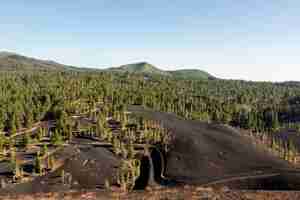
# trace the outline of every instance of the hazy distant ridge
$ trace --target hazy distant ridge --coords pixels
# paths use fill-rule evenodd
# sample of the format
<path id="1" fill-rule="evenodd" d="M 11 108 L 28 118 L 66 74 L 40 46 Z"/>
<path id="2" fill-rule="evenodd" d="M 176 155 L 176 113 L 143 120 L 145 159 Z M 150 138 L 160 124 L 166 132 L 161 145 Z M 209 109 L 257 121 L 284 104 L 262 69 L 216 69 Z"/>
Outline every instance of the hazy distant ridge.
<path id="1" fill-rule="evenodd" d="M 78 68 L 61 64 L 53 61 L 36 59 L 9 52 L 0 52 L 0 70 L 3 71 L 51 71 L 56 70 L 54 71 L 69 70 L 75 70 L 80 68 Z"/>
<path id="2" fill-rule="evenodd" d="M 195 69 L 189 69 L 170 71 L 166 71 L 146 62 L 142 62 L 124 65 L 117 67 L 105 69 L 86 68 L 82 68 L 65 65 L 52 61 L 32 58 L 9 52 L 0 52 L 0 71 L 62 71 L 66 70 L 83 71 L 97 70 L 98 71 L 107 71 L 124 73 L 125 72 L 130 73 L 150 75 L 156 75 L 165 76 L 182 79 L 212 79 L 216 78 L 204 71 L 199 70 Z"/>
<path id="3" fill-rule="evenodd" d="M 215 79 L 215 77 L 204 71 L 196 69 L 187 69 L 170 71 L 166 71 L 158 68 L 146 62 L 138 62 L 140 63 L 136 63 L 125 65 L 123 65 L 119 67 L 113 68 L 109 68 L 108 70 L 120 72 L 124 72 L 142 74 L 160 75 L 183 79 Z"/>

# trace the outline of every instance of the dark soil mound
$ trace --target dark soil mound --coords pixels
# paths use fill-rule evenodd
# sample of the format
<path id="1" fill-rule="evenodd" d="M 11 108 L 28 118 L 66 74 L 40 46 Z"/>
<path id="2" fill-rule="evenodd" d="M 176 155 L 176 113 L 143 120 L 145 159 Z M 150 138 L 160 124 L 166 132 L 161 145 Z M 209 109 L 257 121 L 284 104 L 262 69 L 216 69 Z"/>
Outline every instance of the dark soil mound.
<path id="1" fill-rule="evenodd" d="M 119 159 L 114 156 L 113 153 L 104 148 L 100 147 L 86 147 L 81 149 L 79 153 L 75 156 L 67 161 L 63 167 L 66 173 L 70 173 L 72 175 L 72 179 L 76 180 L 80 186 L 80 188 L 93 188 L 97 187 L 100 188 L 104 188 L 105 180 L 109 181 L 111 183 L 116 183 L 115 175 L 119 164 Z"/>
<path id="2" fill-rule="evenodd" d="M 171 149 L 166 156 L 166 166 L 165 177 L 187 184 L 203 184 L 231 177 L 238 177 L 247 174 L 261 174 L 282 171 L 292 168 L 290 164 L 272 155 L 264 148 L 259 146 L 255 146 L 250 139 L 242 135 L 233 128 L 217 124 L 212 124 L 189 120 L 183 120 L 172 114 L 151 111 L 137 106 L 133 106 L 129 108 L 133 114 L 160 121 L 167 128 L 171 130 L 173 139 Z"/>
<path id="3" fill-rule="evenodd" d="M 136 189 L 144 189 L 147 185 L 155 183 L 166 186 L 170 186 L 178 183 L 187 184 L 200 184 L 214 186 L 220 186 L 227 185 L 232 188 L 241 189 L 300 189 L 300 184 L 293 178 L 293 174 L 298 174 L 297 170 L 288 163 L 274 156 L 270 153 L 264 147 L 255 145 L 250 138 L 243 135 L 235 129 L 228 126 L 217 124 L 212 124 L 189 120 L 184 120 L 172 114 L 152 111 L 138 106 L 133 106 L 129 108 L 133 114 L 141 116 L 162 122 L 163 126 L 171 131 L 172 140 L 170 150 L 166 153 L 159 149 L 153 148 L 150 156 L 141 156 L 141 175 L 136 184 Z M 104 188 L 106 180 L 112 185 L 116 184 L 116 172 L 121 160 L 111 152 L 107 148 L 92 146 L 87 139 L 79 138 L 72 144 L 65 147 L 54 155 L 55 159 L 60 165 L 55 171 L 43 176 L 37 177 L 31 182 L 10 186 L 0 191 L 0 193 L 21 193 L 44 192 L 58 191 L 74 189 L 87 189 Z"/>
<path id="4" fill-rule="evenodd" d="M 221 184 L 215 184 L 209 185 L 215 187 L 221 186 L 225 184 L 229 188 L 241 190 L 268 190 L 283 191 L 281 190 L 288 191 L 292 191 L 299 190 L 300 188 L 300 174 L 298 173 L 289 173 L 283 172 L 282 174 L 274 175 L 275 176 L 257 177 L 249 178 L 245 179 L 241 178 L 237 180 L 231 181 L 226 182 Z"/>
<path id="5" fill-rule="evenodd" d="M 28 193 L 49 192 L 64 191 L 72 189 L 87 189 L 104 188 L 105 181 L 108 180 L 112 184 L 116 183 L 115 177 L 116 171 L 119 161 L 111 152 L 104 148 L 100 147 L 91 147 L 85 146 L 80 148 L 75 146 L 69 146 L 64 148 L 60 151 L 56 153 L 55 157 L 59 159 L 61 163 L 60 167 L 54 171 L 43 176 L 36 177 L 33 181 L 9 186 L 1 190 L 0 189 L 0 194 L 15 193 Z"/>

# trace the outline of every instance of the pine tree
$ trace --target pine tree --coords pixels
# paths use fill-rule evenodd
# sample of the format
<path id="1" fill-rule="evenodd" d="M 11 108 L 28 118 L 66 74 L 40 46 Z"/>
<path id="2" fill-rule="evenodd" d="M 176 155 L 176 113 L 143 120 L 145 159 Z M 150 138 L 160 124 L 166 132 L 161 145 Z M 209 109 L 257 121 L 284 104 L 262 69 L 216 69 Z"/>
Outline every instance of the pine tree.
<path id="1" fill-rule="evenodd" d="M 25 147 L 25 148 L 29 147 L 27 146 L 30 145 L 31 141 L 31 135 L 30 137 L 29 133 L 26 133 L 23 137 L 21 146 Z"/>
<path id="2" fill-rule="evenodd" d="M 10 164 L 13 170 L 14 178 L 18 178 L 22 176 L 20 165 L 18 160 L 16 156 L 16 152 L 14 148 L 12 148 L 10 152 Z"/>
<path id="3" fill-rule="evenodd" d="M 5 110 L 0 107 L 0 133 L 1 135 L 4 130 L 5 126 L 5 120 L 6 116 L 5 118 L 6 113 L 3 111 Z"/>
<path id="4" fill-rule="evenodd" d="M 113 143 L 112 141 L 113 150 L 116 155 L 118 155 L 122 152 L 121 149 L 121 144 L 120 140 L 116 137 L 113 137 L 113 141 L 112 139 Z"/>
<path id="5" fill-rule="evenodd" d="M 72 140 L 73 136 L 72 128 L 71 125 L 67 125 L 67 140 L 70 142 Z"/>
<path id="6" fill-rule="evenodd" d="M 276 112 L 272 112 L 272 130 L 274 131 L 278 130 L 278 129 L 280 126 L 278 118 L 278 113 Z"/>
<path id="7" fill-rule="evenodd" d="M 16 119 L 17 121 L 16 116 L 16 115 L 14 112 L 9 114 L 9 118 L 7 122 L 8 123 L 7 126 L 11 134 L 12 135 L 13 135 L 17 132 Z"/>
<path id="8" fill-rule="evenodd" d="M 0 152 L 3 152 L 5 147 L 6 139 L 7 138 L 3 135 L 5 134 L 0 133 Z"/>
<path id="9" fill-rule="evenodd" d="M 35 168 L 35 173 L 37 174 L 41 174 L 42 172 L 42 164 L 41 160 L 40 153 L 38 152 L 35 159 L 35 166 L 34 164 Z"/>
<path id="10" fill-rule="evenodd" d="M 43 128 L 39 128 L 37 135 L 37 140 L 40 142 L 44 136 L 44 132 Z"/>
<path id="11" fill-rule="evenodd" d="M 50 152 L 46 153 L 48 154 L 47 159 L 47 168 L 50 170 L 52 170 L 54 166 L 54 160 L 53 156 L 48 153 Z"/>
<path id="12" fill-rule="evenodd" d="M 33 108 L 27 108 L 25 112 L 26 113 L 25 116 L 24 120 L 25 124 L 25 127 L 30 128 L 32 126 L 33 122 L 33 115 L 31 109 Z"/>
<path id="13" fill-rule="evenodd" d="M 50 140 L 52 145 L 58 146 L 63 144 L 63 138 L 60 132 L 56 129 L 52 135 L 51 136 Z"/>
<path id="14" fill-rule="evenodd" d="M 48 149 L 47 144 L 44 144 L 42 148 L 41 155 L 42 156 L 46 155 L 48 153 Z"/>

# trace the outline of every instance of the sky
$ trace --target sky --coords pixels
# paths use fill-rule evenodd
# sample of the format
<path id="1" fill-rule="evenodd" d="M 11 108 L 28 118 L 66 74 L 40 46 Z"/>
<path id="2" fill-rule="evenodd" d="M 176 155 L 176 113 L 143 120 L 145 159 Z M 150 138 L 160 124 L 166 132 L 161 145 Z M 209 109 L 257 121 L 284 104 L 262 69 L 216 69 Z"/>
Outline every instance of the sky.
<path id="1" fill-rule="evenodd" d="M 53 0 L 49 1 L 33 0 L 9 0 L 0 2 L 0 50 L 13 52 L 38 58 L 54 60 L 66 64 L 84 67 L 97 67 L 101 68 L 136 62 L 145 61 L 163 69 L 173 70 L 177 69 L 192 68 L 204 70 L 220 78 L 252 80 L 257 81 L 284 81 L 291 80 L 300 81 L 300 0 L 152 0 Z"/>

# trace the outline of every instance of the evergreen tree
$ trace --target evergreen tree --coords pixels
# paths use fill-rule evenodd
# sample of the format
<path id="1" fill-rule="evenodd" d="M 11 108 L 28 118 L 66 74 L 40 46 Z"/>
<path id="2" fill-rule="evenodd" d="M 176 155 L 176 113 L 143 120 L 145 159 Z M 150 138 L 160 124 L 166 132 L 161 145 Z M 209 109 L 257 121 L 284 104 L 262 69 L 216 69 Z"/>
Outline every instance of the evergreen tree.
<path id="1" fill-rule="evenodd" d="M 52 145 L 58 146 L 63 144 L 63 138 L 60 132 L 56 129 L 55 130 L 53 134 L 52 133 L 50 140 Z"/>
<path id="2" fill-rule="evenodd" d="M 24 136 L 22 138 L 21 146 L 27 148 L 28 146 L 31 142 L 31 138 L 29 134 L 30 133 L 28 133 L 24 134 Z"/>
<path id="3" fill-rule="evenodd" d="M 42 173 L 42 163 L 40 155 L 40 153 L 38 152 L 35 159 L 35 165 L 34 163 L 35 169 L 35 173 L 40 174 Z"/>

